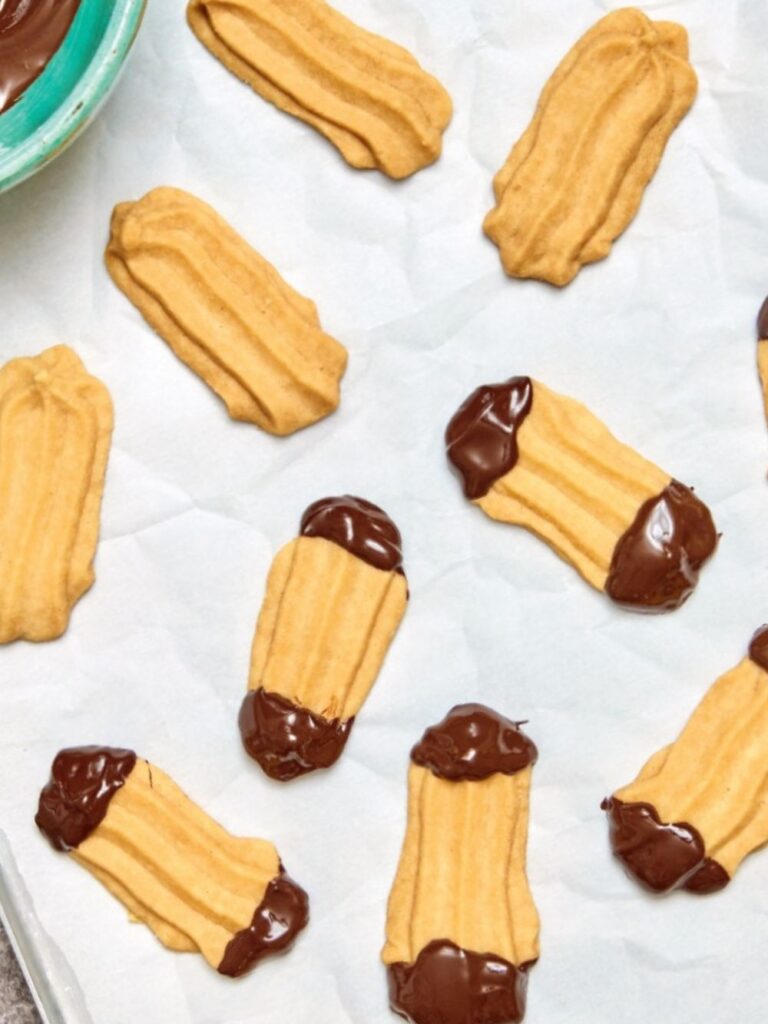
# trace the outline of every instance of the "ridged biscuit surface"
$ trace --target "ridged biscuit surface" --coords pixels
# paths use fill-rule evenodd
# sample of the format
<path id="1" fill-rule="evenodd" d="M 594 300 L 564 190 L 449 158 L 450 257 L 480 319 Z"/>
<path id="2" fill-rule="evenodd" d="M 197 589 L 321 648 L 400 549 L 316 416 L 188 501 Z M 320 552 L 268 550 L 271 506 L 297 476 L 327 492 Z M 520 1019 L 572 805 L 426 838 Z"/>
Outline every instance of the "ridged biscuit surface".
<path id="1" fill-rule="evenodd" d="M 272 434 L 285 435 L 312 424 L 332 412 L 339 405 L 339 385 L 348 361 L 345 348 L 322 330 L 314 304 L 289 286 L 270 263 L 252 249 L 210 206 L 184 191 L 160 187 L 136 202 L 116 206 L 105 260 L 112 278 L 174 352 L 222 398 L 232 419 L 254 423 Z"/>
<path id="2" fill-rule="evenodd" d="M 35 357 L 14 359 L 0 369 L 0 644 L 16 640 L 49 641 L 66 631 L 72 607 L 94 582 L 93 561 L 98 538 L 101 501 L 113 423 L 112 403 L 105 385 L 87 373 L 78 356 L 66 346 L 56 346 Z"/>
<path id="3" fill-rule="evenodd" d="M 653 22 L 636 8 L 624 8 L 605 16 L 576 43 L 543 89 L 533 120 L 493 181 L 497 206 L 485 219 L 485 232 L 498 245 L 505 271 L 513 277 L 542 279 L 558 286 L 571 282 L 583 265 L 604 258 L 635 215 L 647 185 L 657 169 L 669 137 L 692 104 L 697 90 L 697 79 L 689 61 L 686 30 L 671 22 Z"/>
<path id="4" fill-rule="evenodd" d="M 318 767 L 328 767 L 340 755 L 354 720 L 371 690 L 408 603 L 407 581 L 400 568 L 400 537 L 395 526 L 382 511 L 364 500 L 347 497 L 316 502 L 303 516 L 302 535 L 289 543 L 274 557 L 253 642 L 248 695 L 241 711 L 240 726 L 247 750 L 273 778 L 288 779 Z"/>
<path id="5" fill-rule="evenodd" d="M 768 841 L 768 778 L 765 767 L 765 753 L 768 748 L 768 628 L 764 627 L 753 637 L 749 656 L 715 682 L 695 710 L 679 737 L 652 757 L 634 782 L 620 789 L 603 806 L 610 812 L 613 850 L 637 881 L 658 893 L 681 887 L 700 895 L 718 890 L 728 883 L 745 857 Z"/>
<path id="6" fill-rule="evenodd" d="M 661 611 L 676 607 L 688 597 L 697 582 L 699 568 L 715 549 L 717 537 L 709 511 L 693 492 L 619 440 L 584 405 L 524 376 L 501 383 L 483 386 L 472 393 L 452 419 L 446 433 L 447 455 L 463 478 L 465 494 L 492 518 L 527 528 L 548 543 L 563 558 L 570 562 L 591 585 L 628 607 Z"/>
<path id="7" fill-rule="evenodd" d="M 56 849 L 68 851 L 125 905 L 133 919 L 145 923 L 168 948 L 177 951 L 199 951 L 218 972 L 237 977 L 265 956 L 285 949 L 307 922 L 307 895 L 285 875 L 276 849 L 269 841 L 234 837 L 193 803 L 165 773 L 130 752 L 104 748 L 77 748 L 61 752 L 54 762 L 52 779 L 42 792 L 36 821 Z"/>
<path id="8" fill-rule="evenodd" d="M 320 131 L 354 168 L 377 168 L 394 179 L 405 178 L 439 158 L 443 133 L 451 118 L 453 104 L 440 83 L 424 71 L 409 51 L 359 27 L 321 0 L 190 0 L 187 20 L 198 38 L 230 70 L 270 102 Z"/>
<path id="9" fill-rule="evenodd" d="M 386 938 L 382 959 L 389 969 L 391 1007 L 416 1024 L 502 1024 L 523 1019 L 528 970 L 539 956 L 539 920 L 525 873 L 531 775 L 537 751 L 515 724 L 479 704 L 455 707 L 441 723 L 429 729 L 412 752 L 408 781 L 408 814 L 406 834 L 387 909 Z"/>

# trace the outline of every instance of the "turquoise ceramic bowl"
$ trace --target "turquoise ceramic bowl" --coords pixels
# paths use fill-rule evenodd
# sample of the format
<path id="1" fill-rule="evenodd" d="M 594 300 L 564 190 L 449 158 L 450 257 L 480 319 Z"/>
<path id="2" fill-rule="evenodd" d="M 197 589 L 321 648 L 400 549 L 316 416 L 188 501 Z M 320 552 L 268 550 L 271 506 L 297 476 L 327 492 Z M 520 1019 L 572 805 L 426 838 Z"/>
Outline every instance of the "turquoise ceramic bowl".
<path id="1" fill-rule="evenodd" d="M 147 0 L 82 0 L 77 14 L 63 43 L 42 74 L 22 95 L 15 105 L 0 116 L 0 192 L 5 191 L 37 171 L 53 159 L 76 138 L 93 119 L 113 88 L 141 23 Z"/>

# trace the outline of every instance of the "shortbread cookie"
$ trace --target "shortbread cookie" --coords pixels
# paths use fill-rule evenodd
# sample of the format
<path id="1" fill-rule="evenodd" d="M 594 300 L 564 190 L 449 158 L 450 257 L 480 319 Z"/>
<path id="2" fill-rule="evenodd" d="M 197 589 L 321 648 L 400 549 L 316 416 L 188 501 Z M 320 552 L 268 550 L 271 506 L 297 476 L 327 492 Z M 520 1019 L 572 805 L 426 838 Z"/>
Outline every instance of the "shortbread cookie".
<path id="1" fill-rule="evenodd" d="M 87 373 L 79 357 L 63 344 L 49 349 L 35 357 L 13 359 L 0 369 L 0 550 L 3 556 L 0 577 L 0 644 L 22 639 L 41 642 L 55 639 L 66 631 L 73 606 L 94 582 L 93 562 L 99 533 L 101 503 L 113 424 L 112 402 L 105 385 Z"/>
<path id="2" fill-rule="evenodd" d="M 576 43 L 544 87 L 533 119 L 493 182 L 497 207 L 485 218 L 485 232 L 499 248 L 504 270 L 512 277 L 540 279 L 561 286 L 571 282 L 583 265 L 607 257 L 613 243 L 634 218 L 647 185 L 657 169 L 669 137 L 692 105 L 697 89 L 697 78 L 688 60 L 688 40 L 684 27 L 670 22 L 653 22 L 636 8 L 624 8 L 606 15 Z"/>
<path id="3" fill-rule="evenodd" d="M 451 99 L 437 80 L 423 70 L 409 51 L 359 27 L 321 0 L 189 0 L 187 21 L 200 40 L 225 66 L 267 100 L 321 132 L 354 168 L 377 168 L 392 178 L 403 179 L 435 161 L 441 153 L 443 134 L 452 116 Z"/>
<path id="4" fill-rule="evenodd" d="M 272 434 L 285 435 L 312 424 L 332 412 L 339 405 L 339 386 L 346 367 L 348 353 L 340 343 L 322 331 L 315 304 L 298 293 L 208 205 L 182 190 L 158 187 L 137 202 L 119 204 L 114 212 L 105 263 L 114 281 L 171 349 L 222 398 L 232 419 L 253 423 Z"/>
<path id="5" fill-rule="evenodd" d="M 253 643 L 248 693 L 240 710 L 239 723 L 244 747 L 268 775 L 283 782 L 335 762 L 345 746 L 355 718 L 372 687 L 407 605 L 408 589 L 402 566 L 401 538 L 397 527 L 381 509 L 364 499 L 348 496 L 318 500 L 307 509 L 301 521 L 300 535 L 277 554 L 272 565 Z"/>
<path id="6" fill-rule="evenodd" d="M 768 419 L 768 298 L 766 298 L 760 310 L 757 324 L 758 342 L 757 357 L 759 373 L 762 388 L 765 411 Z"/>
<path id="7" fill-rule="evenodd" d="M 447 455 L 463 479 L 465 495 L 492 518 L 530 529 L 573 565 L 590 584 L 620 604 L 639 610 L 662 611 L 677 608 L 694 590 L 700 568 L 716 548 L 717 536 L 709 511 L 691 490 L 617 440 L 585 406 L 526 377 L 515 377 L 503 383 L 483 386 L 472 393 L 452 419 L 446 431 Z"/>
<path id="8" fill-rule="evenodd" d="M 602 805 L 609 815 L 612 849 L 630 875 L 645 887 L 660 894 L 680 887 L 698 895 L 722 890 L 747 855 L 768 842 L 768 782 L 765 766 L 768 743 L 768 626 L 763 626 L 753 636 L 747 657 L 712 685 L 673 744 L 659 751 L 647 762 L 635 781 L 619 790 Z"/>
<path id="9" fill-rule="evenodd" d="M 381 956 L 388 969 L 390 1006 L 414 1024 L 506 1024 L 523 1020 L 528 972 L 539 956 L 539 920 L 525 873 L 531 775 L 538 751 L 517 725 L 478 703 L 454 707 L 442 722 L 428 730 L 412 751 L 408 785 L 408 817 L 406 835 L 387 910 L 386 943 Z"/>
<path id="10" fill-rule="evenodd" d="M 286 875 L 274 845 L 264 840 L 234 837 L 187 798 L 167 775 L 131 751 L 97 746 L 62 750 L 53 762 L 51 779 L 41 792 L 36 823 L 56 850 L 68 852 L 126 906 L 132 919 L 146 924 L 167 948 L 177 951 L 199 951 L 210 965 L 223 974 L 237 978 L 263 958 L 287 949 L 308 921 L 308 895 Z"/>

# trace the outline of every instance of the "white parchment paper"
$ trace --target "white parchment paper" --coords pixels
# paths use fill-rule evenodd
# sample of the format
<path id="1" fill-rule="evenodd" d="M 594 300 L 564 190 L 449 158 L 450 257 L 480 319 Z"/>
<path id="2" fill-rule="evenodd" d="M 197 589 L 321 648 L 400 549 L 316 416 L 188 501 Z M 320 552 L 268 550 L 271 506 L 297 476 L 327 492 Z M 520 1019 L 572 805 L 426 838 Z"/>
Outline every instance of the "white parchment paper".
<path id="1" fill-rule="evenodd" d="M 260 100 L 212 59 L 186 28 L 181 0 L 154 0 L 120 89 L 87 136 L 38 177 L 0 199 L 0 346 L 3 360 L 66 341 L 110 388 L 117 409 L 95 582 L 60 643 L 0 649 L 0 821 L 26 894 L 16 889 L 68 1022 L 107 1024 L 385 1024 L 391 1019 L 381 964 L 385 903 L 403 835 L 408 751 L 423 730 L 456 702 L 479 699 L 528 724 L 541 753 L 534 780 L 528 873 L 542 918 L 542 957 L 530 978 L 530 1024 L 764 1021 L 767 1012 L 768 854 L 754 855 L 722 895 L 653 900 L 628 881 L 609 856 L 600 798 L 633 777 L 648 754 L 673 738 L 709 683 L 743 656 L 751 631 L 768 617 L 768 444 L 754 362 L 754 318 L 768 286 L 768 8 L 762 0 L 653 0 L 646 12 L 687 25 L 701 89 L 693 110 L 672 140 L 635 222 L 606 262 L 587 269 L 565 291 L 507 280 L 479 227 L 491 200 L 491 178 L 532 113 L 541 85 L 576 38 L 615 3 L 586 0 L 337 0 L 355 20 L 408 46 L 448 87 L 457 109 L 440 163 L 403 184 L 351 170 L 318 135 Z M 622 438 L 690 485 L 710 504 L 724 538 L 693 599 L 674 615 L 647 618 L 617 610 L 529 534 L 491 522 L 465 502 L 443 456 L 442 433 L 449 417 L 471 388 L 525 372 L 585 401 Z M 289 870 L 312 894 L 312 923 L 289 956 L 265 963 L 238 984 L 219 977 L 198 957 L 167 954 L 84 870 L 53 854 L 32 825 L 37 796 L 58 748 L 83 742 L 131 746 L 169 772 L 197 801 L 235 832 L 273 837 Z M 163 183 L 186 187 L 209 201 L 297 287 L 317 301 L 324 326 L 350 348 L 340 411 L 312 429 L 282 441 L 229 420 L 217 398 L 176 359 L 108 280 L 101 261 L 112 205 Z M 271 782 L 242 753 L 236 729 L 252 634 L 271 557 L 294 535 L 304 506 L 321 495 L 358 492 L 386 508 L 402 529 L 412 602 L 400 632 L 339 765 L 285 787 Z"/>

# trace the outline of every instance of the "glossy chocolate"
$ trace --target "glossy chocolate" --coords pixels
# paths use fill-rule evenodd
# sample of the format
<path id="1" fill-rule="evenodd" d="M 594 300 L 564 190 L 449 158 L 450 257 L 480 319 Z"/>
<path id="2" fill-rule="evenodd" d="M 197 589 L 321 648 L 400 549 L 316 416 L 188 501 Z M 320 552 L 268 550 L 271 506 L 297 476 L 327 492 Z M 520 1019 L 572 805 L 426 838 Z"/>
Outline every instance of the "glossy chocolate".
<path id="1" fill-rule="evenodd" d="M 246 751 L 261 767 L 267 775 L 278 781 L 288 781 L 314 770 L 329 767 L 340 757 L 355 719 L 341 720 L 329 720 L 295 704 L 280 695 L 258 688 L 247 693 L 240 710 L 239 724 L 242 741 Z"/>
<path id="2" fill-rule="evenodd" d="M 768 298 L 766 298 L 761 307 L 758 316 L 757 324 L 758 340 L 768 340 Z"/>
<path id="3" fill-rule="evenodd" d="M 518 460 L 518 442 L 517 433 L 531 410 L 533 401 L 533 385 L 529 377 L 514 377 L 503 383 L 481 386 L 470 395 L 450 421 L 445 436 L 448 458 L 462 477 L 465 496 L 474 500 L 486 495 L 495 482 L 511 470 Z"/>
<path id="4" fill-rule="evenodd" d="M 402 542 L 400 532 L 394 523 L 381 508 L 361 498 L 346 496 L 323 498 L 309 506 L 301 519 L 301 536 L 321 537 L 331 541 L 378 569 L 403 573 Z"/>
<path id="5" fill-rule="evenodd" d="M 749 658 L 763 670 L 768 671 L 768 625 L 763 625 L 754 633 L 749 646 Z"/>
<path id="6" fill-rule="evenodd" d="M 609 814 L 610 840 L 614 854 L 622 863 L 628 873 L 643 886 L 656 893 L 664 893 L 680 887 L 699 896 L 723 889 L 730 880 L 729 875 L 716 861 L 706 856 L 704 839 L 693 826 L 684 822 L 662 823 L 654 806 L 647 803 L 626 803 L 614 797 L 604 800 L 601 808 Z"/>
<path id="7" fill-rule="evenodd" d="M 0 113 L 8 109 L 42 72 L 63 41 L 78 9 L 81 0 L 5 0 L 0 5 Z"/>
<path id="8" fill-rule="evenodd" d="M 617 603 L 639 610 L 659 612 L 675 609 L 687 599 L 697 584 L 701 566 L 714 553 L 718 538 L 710 512 L 688 487 L 673 479 L 659 496 L 648 500 L 641 506 L 633 523 L 617 543 L 605 587 L 606 593 Z"/>
<path id="9" fill-rule="evenodd" d="M 535 763 L 538 756 L 536 746 L 519 730 L 519 724 L 505 718 L 484 705 L 471 703 L 454 707 L 440 723 L 427 729 L 419 743 L 411 750 L 411 760 L 416 764 L 427 768 L 436 776 L 453 781 L 468 780 L 481 780 L 497 773 L 512 775 Z"/>
<path id="10" fill-rule="evenodd" d="M 436 940 L 425 946 L 413 964 L 395 963 L 388 967 L 389 996 L 391 1008 L 414 1024 L 516 1024 L 524 1018 L 529 964 L 518 967 L 499 957 L 467 951 L 447 940 Z"/>
<path id="11" fill-rule="evenodd" d="M 50 780 L 41 792 L 35 822 L 54 848 L 59 851 L 74 849 L 94 831 L 105 817 L 111 799 L 124 784 L 136 764 L 136 754 L 131 750 L 93 746 L 61 750 L 54 760 Z"/>
<path id="12" fill-rule="evenodd" d="M 219 973 L 231 977 L 240 977 L 264 958 L 287 950 L 309 921 L 309 903 L 307 893 L 283 872 L 281 865 L 281 874 L 269 883 L 264 898 L 255 911 L 251 925 L 234 936 L 227 946 L 221 963 L 218 968 Z"/>

